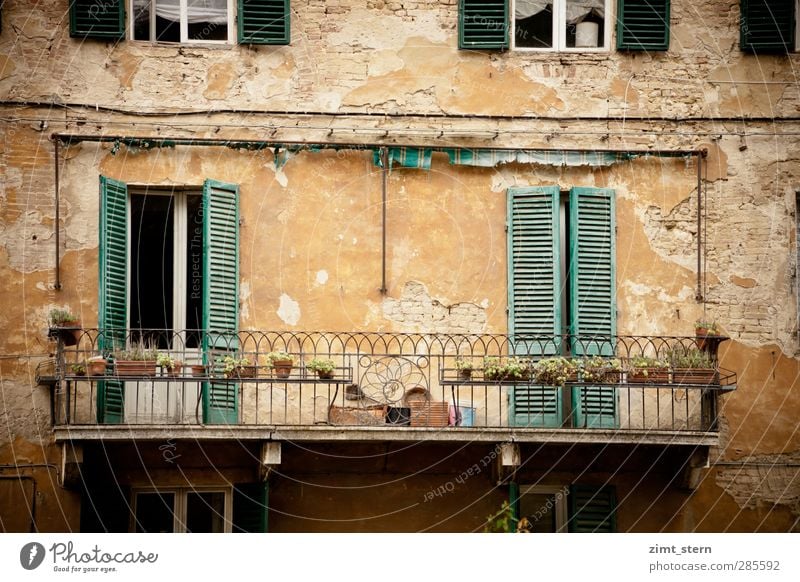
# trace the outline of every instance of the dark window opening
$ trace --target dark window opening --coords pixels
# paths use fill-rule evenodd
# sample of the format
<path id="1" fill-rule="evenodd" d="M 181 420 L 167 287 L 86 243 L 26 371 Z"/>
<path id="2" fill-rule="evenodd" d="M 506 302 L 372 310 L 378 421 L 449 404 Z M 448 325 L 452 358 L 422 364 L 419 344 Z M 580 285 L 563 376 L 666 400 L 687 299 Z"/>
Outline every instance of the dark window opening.
<path id="1" fill-rule="evenodd" d="M 188 532 L 201 533 L 219 533 L 224 532 L 225 496 L 224 492 L 190 492 L 187 496 L 187 517 L 186 528 Z"/>
<path id="2" fill-rule="evenodd" d="M 553 45 L 553 17 L 552 6 L 550 3 L 544 10 L 527 18 L 515 20 L 515 46 L 526 48 L 551 48 Z"/>
<path id="3" fill-rule="evenodd" d="M 138 493 L 136 497 L 135 529 L 136 533 L 173 533 L 174 527 L 175 493 L 166 493 L 152 492 L 150 493 Z"/>
<path id="4" fill-rule="evenodd" d="M 129 305 L 130 309 L 130 326 L 132 330 L 139 330 L 138 336 L 132 336 L 133 341 L 143 340 L 161 349 L 168 348 L 169 336 L 162 332 L 145 330 L 168 330 L 172 328 L 173 317 L 174 257 L 174 217 L 172 196 L 131 194 L 131 204 L 130 266 L 131 274 Z"/>
<path id="5" fill-rule="evenodd" d="M 520 497 L 520 519 L 524 517 L 528 523 L 528 531 L 531 533 L 554 533 L 558 531 L 558 525 L 556 515 L 556 506 L 558 502 L 556 494 L 548 493 L 533 493 L 529 492 Z"/>

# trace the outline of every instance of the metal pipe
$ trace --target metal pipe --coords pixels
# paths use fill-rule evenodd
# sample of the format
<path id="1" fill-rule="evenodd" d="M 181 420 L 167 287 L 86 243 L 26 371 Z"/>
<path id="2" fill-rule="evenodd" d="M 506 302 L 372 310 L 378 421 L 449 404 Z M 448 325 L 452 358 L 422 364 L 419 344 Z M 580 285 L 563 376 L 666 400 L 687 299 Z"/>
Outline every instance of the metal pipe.
<path id="1" fill-rule="evenodd" d="M 387 196 L 388 184 L 389 166 L 388 147 L 382 147 L 380 153 L 382 168 L 382 278 L 380 290 L 382 295 L 386 295 L 388 291 L 386 285 L 386 242 L 387 220 Z"/>
<path id="2" fill-rule="evenodd" d="M 702 210 L 702 169 L 704 154 L 698 151 L 697 156 L 697 248 L 696 252 L 697 256 L 697 278 L 696 301 L 703 301 L 702 275 Z"/>
<path id="3" fill-rule="evenodd" d="M 55 167 L 55 281 L 54 286 L 57 291 L 62 288 L 60 277 L 60 214 L 59 183 L 60 183 L 59 172 L 60 159 L 59 152 L 59 139 L 54 139 L 55 147 L 54 151 Z"/>

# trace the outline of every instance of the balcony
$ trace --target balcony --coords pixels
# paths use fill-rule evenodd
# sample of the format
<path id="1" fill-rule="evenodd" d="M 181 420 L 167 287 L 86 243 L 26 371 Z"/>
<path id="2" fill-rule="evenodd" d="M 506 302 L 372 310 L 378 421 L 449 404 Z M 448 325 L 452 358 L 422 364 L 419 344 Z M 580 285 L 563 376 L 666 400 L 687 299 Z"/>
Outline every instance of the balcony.
<path id="1" fill-rule="evenodd" d="M 236 333 L 195 330 L 84 330 L 69 342 L 59 339 L 52 387 L 53 417 L 57 440 L 163 438 L 288 440 L 481 441 L 711 445 L 717 442 L 717 397 L 736 388 L 736 374 L 718 367 L 717 346 L 727 338 L 613 336 L 511 337 L 495 335 L 450 335 L 244 331 Z M 179 370 L 157 365 L 152 352 L 145 367 L 130 369 L 120 359 L 136 345 L 183 363 Z M 708 371 L 678 368 L 680 354 L 711 362 Z M 294 358 L 289 371 L 271 361 L 282 351 Z M 312 369 L 312 360 L 328 360 L 329 373 L 324 378 Z M 86 375 L 89 360 L 102 360 L 105 370 Z M 552 368 L 567 365 L 554 375 Z"/>

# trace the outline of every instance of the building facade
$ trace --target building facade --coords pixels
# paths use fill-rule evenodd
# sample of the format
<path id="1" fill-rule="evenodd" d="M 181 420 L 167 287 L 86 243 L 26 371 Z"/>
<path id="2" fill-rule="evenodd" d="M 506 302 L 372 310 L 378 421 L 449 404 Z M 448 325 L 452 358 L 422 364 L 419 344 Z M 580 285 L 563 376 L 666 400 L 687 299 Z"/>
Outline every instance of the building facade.
<path id="1" fill-rule="evenodd" d="M 510 528 L 537 531 L 797 531 L 800 512 L 797 277 L 798 91 L 794 1 L 517 0 L 323 1 L 46 0 L 32 4 L 10 0 L 0 7 L 0 172 L 0 263 L 3 304 L 0 350 L 3 435 L 0 439 L 0 506 L 4 531 L 484 531 L 508 516 Z M 59 331 L 47 322 L 53 308 L 71 311 L 80 320 Z M 698 320 L 718 324 L 706 338 L 694 333 Z M 284 351 L 294 362 L 288 373 L 275 364 Z"/>

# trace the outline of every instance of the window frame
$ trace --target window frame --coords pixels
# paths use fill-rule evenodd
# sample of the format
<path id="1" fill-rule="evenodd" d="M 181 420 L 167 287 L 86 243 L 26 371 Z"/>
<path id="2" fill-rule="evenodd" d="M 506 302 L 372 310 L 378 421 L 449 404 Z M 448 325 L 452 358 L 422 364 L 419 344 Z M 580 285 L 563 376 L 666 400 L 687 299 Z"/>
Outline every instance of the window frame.
<path id="1" fill-rule="evenodd" d="M 509 11 L 509 50 L 521 52 L 542 53 L 607 53 L 612 51 L 612 29 L 616 24 L 616 5 L 612 0 L 603 0 L 605 5 L 604 28 L 602 40 L 603 45 L 598 47 L 566 47 L 566 4 L 568 0 L 552 0 L 554 8 L 553 15 L 553 47 L 517 47 L 516 42 L 516 0 L 510 0 Z"/>
<path id="2" fill-rule="evenodd" d="M 136 533 L 138 495 L 155 493 L 162 494 L 174 494 L 175 504 L 173 511 L 173 533 L 191 533 L 186 530 L 188 503 L 188 494 L 193 493 L 221 493 L 225 495 L 223 520 L 224 528 L 222 533 L 232 533 L 233 523 L 233 487 L 229 486 L 176 487 L 143 486 L 145 487 L 131 487 L 131 515 L 129 521 L 129 533 Z"/>
<path id="3" fill-rule="evenodd" d="M 568 486 L 528 485 L 523 483 L 518 485 L 519 489 L 518 497 L 520 505 L 520 513 L 518 520 L 528 516 L 522 515 L 521 506 L 522 499 L 528 494 L 543 495 L 553 496 L 555 503 L 553 508 L 555 517 L 555 532 L 549 533 L 568 533 L 568 525 L 569 515 L 568 500 L 569 490 Z"/>
<path id="4" fill-rule="evenodd" d="M 202 46 L 206 45 L 217 46 L 232 46 L 238 44 L 236 0 L 227 0 L 227 40 L 196 40 L 188 38 L 188 13 L 187 0 L 179 0 L 181 13 L 179 22 L 180 34 L 180 40 L 176 42 L 155 39 L 155 13 L 154 4 L 158 0 L 148 0 L 151 4 L 150 40 L 135 39 L 135 19 L 134 0 L 126 0 L 127 15 L 129 15 L 127 26 L 127 38 L 132 42 L 166 46 Z"/>

